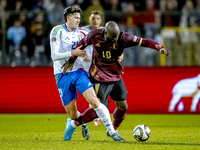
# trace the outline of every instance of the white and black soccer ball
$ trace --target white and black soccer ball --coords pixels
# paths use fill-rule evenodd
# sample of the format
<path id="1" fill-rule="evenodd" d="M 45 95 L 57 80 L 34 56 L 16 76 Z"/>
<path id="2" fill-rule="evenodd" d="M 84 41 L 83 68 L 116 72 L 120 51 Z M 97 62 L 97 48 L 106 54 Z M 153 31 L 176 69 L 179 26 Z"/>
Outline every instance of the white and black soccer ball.
<path id="1" fill-rule="evenodd" d="M 134 138 L 138 141 L 144 142 L 145 141 L 149 139 L 151 132 L 149 128 L 149 127 L 146 126 L 146 125 L 140 124 L 142 125 L 138 125 L 134 128 L 133 133 Z"/>

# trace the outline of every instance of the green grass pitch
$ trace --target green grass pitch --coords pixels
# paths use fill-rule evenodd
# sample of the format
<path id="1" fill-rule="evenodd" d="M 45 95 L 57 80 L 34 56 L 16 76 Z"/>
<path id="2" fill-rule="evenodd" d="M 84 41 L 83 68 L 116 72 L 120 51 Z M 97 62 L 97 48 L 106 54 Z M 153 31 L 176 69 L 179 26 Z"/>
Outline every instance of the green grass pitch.
<path id="1" fill-rule="evenodd" d="M 115 142 L 110 138 L 106 136 L 106 128 L 103 126 L 95 127 L 92 122 L 88 124 L 90 131 L 90 139 L 86 141 L 83 138 L 81 134 L 81 127 L 78 127 L 74 133 L 73 138 L 69 141 L 63 141 L 63 136 L 65 128 L 65 122 L 69 115 L 61 114 L 0 114 L 0 149 L 3 150 L 19 149 L 20 150 L 33 150 L 31 149 L 40 150 L 46 149 L 49 150 L 117 150 L 161 150 L 159 149 L 168 150 L 196 150 L 200 149 L 200 115 L 132 115 L 128 114 L 122 124 L 118 130 L 120 134 L 127 141 L 124 143 L 119 143 Z M 138 142 L 134 139 L 133 135 L 133 131 L 134 127 L 139 124 L 145 124 L 149 127 L 151 131 L 151 135 L 149 139 L 145 142 Z"/>

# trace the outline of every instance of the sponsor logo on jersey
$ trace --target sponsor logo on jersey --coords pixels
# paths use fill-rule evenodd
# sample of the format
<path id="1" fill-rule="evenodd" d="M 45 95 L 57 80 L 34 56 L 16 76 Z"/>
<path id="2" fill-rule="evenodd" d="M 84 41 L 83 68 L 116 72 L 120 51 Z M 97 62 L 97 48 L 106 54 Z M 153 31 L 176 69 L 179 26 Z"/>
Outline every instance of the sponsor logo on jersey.
<path id="1" fill-rule="evenodd" d="M 70 40 L 69 37 L 66 37 L 65 40 Z"/>
<path id="2" fill-rule="evenodd" d="M 52 37 L 52 42 L 56 42 L 56 37 Z"/>
<path id="3" fill-rule="evenodd" d="M 98 43 L 94 46 L 99 47 L 100 47 L 100 44 Z"/>
<path id="4" fill-rule="evenodd" d="M 92 85 L 90 81 L 88 84 L 88 86 Z"/>
<path id="5" fill-rule="evenodd" d="M 137 38 L 137 36 L 134 36 L 134 37 L 133 41 L 136 42 Z"/>

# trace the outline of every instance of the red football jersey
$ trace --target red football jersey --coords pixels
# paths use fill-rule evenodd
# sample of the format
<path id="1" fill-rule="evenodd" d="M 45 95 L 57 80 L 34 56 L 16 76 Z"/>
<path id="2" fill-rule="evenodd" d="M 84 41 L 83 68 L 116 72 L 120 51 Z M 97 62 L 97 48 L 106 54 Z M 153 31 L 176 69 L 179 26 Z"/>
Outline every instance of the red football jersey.
<path id="1" fill-rule="evenodd" d="M 109 42 L 104 39 L 104 28 L 94 30 L 90 32 L 78 43 L 77 47 L 81 45 L 83 45 L 81 49 L 85 49 L 88 45 L 93 45 L 93 48 L 92 63 L 90 67 L 89 72 L 95 80 L 102 82 L 108 82 L 117 81 L 121 79 L 123 75 L 122 70 L 123 72 L 123 65 L 117 61 L 119 56 L 122 54 L 125 48 L 139 45 L 155 49 L 155 50 L 159 50 L 164 47 L 163 46 L 151 40 L 143 39 L 137 36 L 121 31 L 117 42 L 115 43 Z"/>

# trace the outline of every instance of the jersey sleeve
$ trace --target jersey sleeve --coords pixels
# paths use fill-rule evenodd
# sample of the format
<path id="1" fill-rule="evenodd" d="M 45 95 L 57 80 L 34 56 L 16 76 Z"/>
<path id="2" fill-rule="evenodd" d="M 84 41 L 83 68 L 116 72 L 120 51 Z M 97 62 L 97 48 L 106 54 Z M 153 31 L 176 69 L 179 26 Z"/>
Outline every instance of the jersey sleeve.
<path id="1" fill-rule="evenodd" d="M 53 28 L 50 34 L 50 39 L 51 53 L 51 57 L 53 61 L 59 60 L 66 59 L 72 56 L 71 51 L 70 51 L 63 53 L 59 53 L 59 49 L 61 41 L 61 36 L 62 38 L 60 30 L 58 30 L 55 28 Z"/>
<path id="2" fill-rule="evenodd" d="M 157 50 L 158 51 L 163 48 L 165 48 L 162 45 L 152 40 L 148 39 L 144 39 L 140 37 L 124 32 L 122 35 L 122 39 L 124 42 L 124 46 L 125 48 L 135 46 L 139 45 L 138 46 L 146 47 Z"/>
<path id="3" fill-rule="evenodd" d="M 139 45 L 141 46 L 150 48 L 155 50 L 160 51 L 160 49 L 164 48 L 165 47 L 160 44 L 152 40 L 148 39 L 143 39 L 141 38 Z"/>

